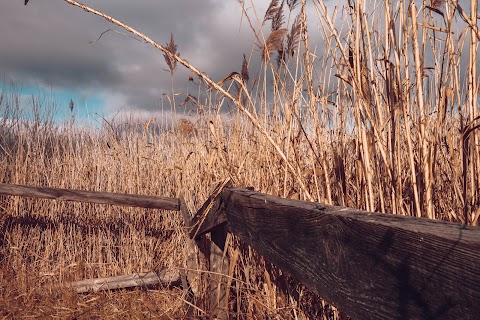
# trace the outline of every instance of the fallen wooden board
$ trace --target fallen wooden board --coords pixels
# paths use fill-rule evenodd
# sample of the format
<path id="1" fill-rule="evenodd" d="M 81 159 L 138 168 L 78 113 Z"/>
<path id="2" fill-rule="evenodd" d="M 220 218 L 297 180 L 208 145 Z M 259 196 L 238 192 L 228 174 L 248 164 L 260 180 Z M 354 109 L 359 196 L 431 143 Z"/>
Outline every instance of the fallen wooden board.
<path id="1" fill-rule="evenodd" d="M 25 197 L 37 198 L 54 199 L 64 201 L 73 201 L 94 203 L 116 205 L 149 208 L 180 211 L 180 199 L 174 198 L 118 193 L 76 190 L 70 189 L 66 189 L 43 187 L 38 187 L 9 184 L 0 183 L 0 195 L 20 196 Z"/>
<path id="2" fill-rule="evenodd" d="M 113 277 L 109 277 L 83 280 L 71 283 L 71 285 L 78 293 L 95 292 L 102 290 L 111 290 L 136 287 L 145 287 L 158 285 L 171 286 L 177 286 L 181 284 L 179 273 L 171 271 L 162 271 L 157 274 L 156 272 L 152 272 L 138 273 L 130 275 L 125 275 Z"/>

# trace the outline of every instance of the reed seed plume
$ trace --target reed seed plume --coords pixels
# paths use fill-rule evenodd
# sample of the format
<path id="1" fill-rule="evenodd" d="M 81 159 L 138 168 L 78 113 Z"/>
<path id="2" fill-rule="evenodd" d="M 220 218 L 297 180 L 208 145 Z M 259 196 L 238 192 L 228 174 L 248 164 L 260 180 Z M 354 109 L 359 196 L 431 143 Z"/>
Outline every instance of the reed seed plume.
<path id="1" fill-rule="evenodd" d="M 265 57 L 267 52 L 278 51 L 283 51 L 284 49 L 284 42 L 285 42 L 288 31 L 287 29 L 279 29 L 271 32 L 267 38 L 265 43 L 263 47 L 263 56 Z"/>
<path id="2" fill-rule="evenodd" d="M 241 76 L 242 80 L 246 83 L 248 83 L 249 79 L 249 73 L 248 66 L 248 62 L 247 62 L 245 54 L 243 54 L 243 58 L 241 70 Z"/>
<path id="3" fill-rule="evenodd" d="M 197 132 L 197 128 L 196 130 L 195 126 L 191 120 L 184 118 L 180 118 L 177 125 L 178 127 L 178 133 L 183 137 L 190 137 L 195 133 Z"/>
<path id="4" fill-rule="evenodd" d="M 168 51 L 170 53 L 168 53 L 164 53 L 164 58 L 169 68 L 171 74 L 173 75 L 174 72 L 177 67 L 177 60 L 173 58 L 170 54 L 176 55 L 180 56 L 179 52 L 177 55 L 177 46 L 174 41 L 174 37 L 172 32 L 169 43 L 167 43 L 166 48 Z"/>
<path id="5" fill-rule="evenodd" d="M 264 25 L 266 21 L 273 19 L 273 18 L 277 13 L 277 12 L 279 9 L 279 4 L 278 6 L 279 1 L 277 0 L 272 0 L 269 5 L 269 6 L 266 11 L 263 22 Z"/>
<path id="6" fill-rule="evenodd" d="M 445 0 L 431 0 L 430 3 L 430 5 L 426 5 L 425 7 L 430 10 L 438 14 L 444 18 L 445 18 L 445 16 L 443 12 L 441 10 L 442 7 L 445 2 Z M 422 23 L 419 23 L 424 27 L 436 29 L 443 32 L 448 32 L 442 28 Z"/>
<path id="7" fill-rule="evenodd" d="M 287 4 L 288 6 L 290 11 L 294 10 L 298 5 L 300 1 L 298 0 L 287 0 Z"/>
<path id="8" fill-rule="evenodd" d="M 445 2 L 445 0 L 431 0 L 430 2 L 430 6 L 433 8 L 438 9 L 442 7 Z"/>
<path id="9" fill-rule="evenodd" d="M 288 55 L 294 56 L 301 34 L 302 26 L 302 15 L 299 13 L 294 20 L 290 30 L 290 32 L 287 37 L 287 48 L 286 50 Z"/>
<path id="10" fill-rule="evenodd" d="M 278 9 L 272 19 L 271 29 L 272 31 L 277 30 L 278 30 L 283 26 L 285 18 L 283 10 L 284 6 L 284 1 L 282 1 Z"/>
<path id="11" fill-rule="evenodd" d="M 282 26 L 285 18 L 283 10 L 284 2 L 283 0 L 279 5 L 279 0 L 272 0 L 264 16 L 263 25 L 266 21 L 271 20 L 271 30 L 274 31 L 279 30 Z"/>

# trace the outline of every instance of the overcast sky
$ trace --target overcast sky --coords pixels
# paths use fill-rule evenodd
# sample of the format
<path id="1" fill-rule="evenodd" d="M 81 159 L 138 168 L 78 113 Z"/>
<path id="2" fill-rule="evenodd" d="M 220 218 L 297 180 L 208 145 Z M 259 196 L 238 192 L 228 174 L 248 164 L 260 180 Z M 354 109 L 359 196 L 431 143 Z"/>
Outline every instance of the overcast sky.
<path id="1" fill-rule="evenodd" d="M 100 40 L 90 44 L 109 28 L 122 31 L 102 18 L 88 13 L 61 0 L 30 0 L 26 7 L 23 0 L 0 0 L 0 70 L 4 82 L 12 80 L 18 85 L 23 86 L 22 93 L 28 95 L 39 89 L 56 93 L 62 104 L 71 95 L 78 107 L 88 103 L 93 112 L 114 113 L 118 110 L 132 109 L 139 113 L 158 112 L 162 94 L 171 91 L 170 75 L 162 53 L 151 46 L 113 32 L 105 33 Z M 248 26 L 242 18 L 240 4 L 235 0 L 185 0 L 165 1 L 143 0 L 124 0 L 106 1 L 82 0 L 83 3 L 110 15 L 129 25 L 160 43 L 166 45 L 172 32 L 181 56 L 218 82 L 231 72 L 240 70 L 244 52 L 248 56 L 254 45 L 254 37 Z M 175 86 L 179 91 L 191 90 L 196 93 L 197 87 L 188 81 L 189 72 L 180 66 L 175 75 Z M 254 0 L 255 7 L 262 19 L 270 0 Z"/>
<path id="2" fill-rule="evenodd" d="M 59 100 L 59 108 L 68 109 L 68 102 L 72 97 L 78 110 L 91 114 L 112 115 L 119 111 L 127 112 L 132 110 L 145 117 L 153 116 L 161 110 L 162 95 L 171 91 L 170 76 L 162 52 L 147 44 L 136 41 L 127 36 L 112 32 L 105 33 L 99 41 L 94 42 L 105 31 L 111 28 L 124 32 L 118 27 L 114 26 L 102 18 L 86 12 L 61 0 L 32 0 L 24 7 L 24 0 L 0 0 L 0 63 L 1 83 L 13 81 L 21 87 L 21 93 L 27 96 L 43 91 L 47 93 L 54 93 Z M 241 7 L 237 0 L 117 0 L 113 1 L 99 0 L 82 0 L 85 4 L 112 16 L 129 25 L 161 44 L 166 44 L 173 32 L 181 56 L 216 81 L 220 81 L 233 71 L 240 71 L 243 54 L 249 55 L 255 45 L 254 36 L 242 14 Z M 190 73 L 180 66 L 175 74 L 175 87 L 178 92 L 197 92 L 197 87 L 188 80 Z M 312 50 L 321 50 L 320 32 L 315 11 L 311 7 L 306 13 L 312 16 L 309 22 L 309 35 L 311 39 Z M 271 0 L 252 0 L 260 20 L 264 15 Z M 250 1 L 246 1 L 249 15 L 255 17 Z M 327 1 L 328 6 L 340 5 L 345 1 Z M 264 28 L 268 33 L 269 23 Z"/>

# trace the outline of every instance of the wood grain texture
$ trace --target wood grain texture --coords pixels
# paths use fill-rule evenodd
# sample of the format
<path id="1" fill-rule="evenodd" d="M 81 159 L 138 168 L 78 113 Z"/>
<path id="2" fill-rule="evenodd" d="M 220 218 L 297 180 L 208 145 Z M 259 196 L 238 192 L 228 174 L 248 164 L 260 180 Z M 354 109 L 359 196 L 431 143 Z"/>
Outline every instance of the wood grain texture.
<path id="1" fill-rule="evenodd" d="M 249 244 L 262 255 L 350 316 L 356 319 L 477 319 L 480 312 L 480 228 L 424 219 L 366 212 L 353 209 L 321 205 L 316 203 L 278 198 L 243 189 L 224 189 L 221 195 L 227 217 L 229 230 Z"/>
<path id="2" fill-rule="evenodd" d="M 227 282 L 226 277 L 228 274 L 228 266 L 229 268 L 228 258 L 224 253 L 227 236 L 227 228 L 225 224 L 223 224 L 211 231 L 210 260 L 210 274 L 209 293 L 210 299 L 209 312 L 213 320 L 214 319 L 223 320 L 228 319 L 228 295 L 226 283 Z"/>
<path id="3" fill-rule="evenodd" d="M 220 199 L 216 199 L 208 213 L 206 210 L 206 206 L 209 202 L 205 202 L 204 207 L 203 205 L 192 219 L 191 223 L 190 238 L 198 239 L 199 238 L 207 233 L 211 232 L 215 229 L 220 225 L 226 223 L 226 216 L 221 208 L 222 208 Z"/>
<path id="4" fill-rule="evenodd" d="M 152 286 L 161 284 L 165 286 L 176 285 L 180 285 L 180 278 L 178 272 L 171 272 L 163 271 L 158 274 L 154 272 L 138 273 L 130 275 L 125 275 L 113 277 L 90 279 L 75 282 L 71 283 L 72 287 L 79 293 L 84 293 L 92 291 L 95 292 L 102 290 L 111 290 L 125 288 L 138 287 L 136 286 L 145 287 Z"/>
<path id="5" fill-rule="evenodd" d="M 64 201 L 73 201 L 94 203 L 149 208 L 179 211 L 180 207 L 179 199 L 175 198 L 128 194 L 103 192 L 87 191 L 67 189 L 40 187 L 26 186 L 10 184 L 0 184 L 0 195 L 18 196 L 36 198 L 54 199 Z"/>
<path id="6" fill-rule="evenodd" d="M 211 194 L 201 207 L 195 214 L 191 220 L 189 226 L 191 227 L 190 236 L 192 238 L 198 239 L 203 235 L 210 232 L 216 228 L 220 225 L 226 223 L 226 217 L 222 208 L 222 199 L 217 194 L 221 185 L 219 183 L 211 188 Z"/>

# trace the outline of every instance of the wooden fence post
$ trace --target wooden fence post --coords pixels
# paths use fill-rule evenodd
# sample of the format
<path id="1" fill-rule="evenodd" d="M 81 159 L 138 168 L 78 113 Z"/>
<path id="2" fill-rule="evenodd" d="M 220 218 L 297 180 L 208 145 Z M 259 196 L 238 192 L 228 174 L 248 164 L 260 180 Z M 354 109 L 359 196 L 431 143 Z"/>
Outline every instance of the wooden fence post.
<path id="1" fill-rule="evenodd" d="M 228 319 L 228 295 L 225 275 L 228 273 L 228 258 L 225 253 L 225 245 L 227 237 L 227 228 L 226 223 L 211 231 L 210 262 L 210 283 L 209 287 L 210 303 L 210 310 L 212 318 L 217 319 Z"/>
<path id="2" fill-rule="evenodd" d="M 222 203 L 219 196 L 223 189 L 231 186 L 230 179 L 226 179 L 221 183 L 217 184 L 211 188 L 211 194 L 202 207 L 196 213 L 191 222 L 191 227 L 190 236 L 197 239 L 197 234 L 211 232 L 210 257 L 209 292 L 209 308 L 210 316 L 214 319 L 228 319 L 228 304 L 227 277 L 229 266 L 228 258 L 225 253 L 225 246 L 227 238 L 227 230 L 226 221 L 218 224 L 217 213 L 222 212 Z M 215 224 L 213 228 L 208 227 L 213 223 Z"/>
<path id="3" fill-rule="evenodd" d="M 199 283 L 202 282 L 198 279 L 200 275 L 194 273 L 191 269 L 198 269 L 197 251 L 195 247 L 195 240 L 189 239 L 187 237 L 187 248 L 188 252 L 186 261 L 185 263 L 187 270 L 181 270 L 180 274 L 181 276 L 182 286 L 186 292 L 186 296 L 185 298 L 187 306 L 186 305 L 187 310 L 186 315 L 189 319 L 194 317 L 194 311 L 191 305 L 195 305 L 196 296 L 198 296 L 199 290 Z M 180 211 L 183 217 L 185 227 L 189 228 L 191 221 L 191 214 L 187 206 L 183 197 L 180 197 L 179 201 L 180 205 Z"/>

